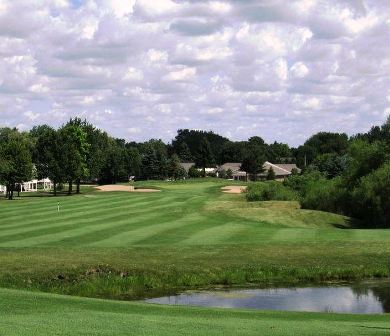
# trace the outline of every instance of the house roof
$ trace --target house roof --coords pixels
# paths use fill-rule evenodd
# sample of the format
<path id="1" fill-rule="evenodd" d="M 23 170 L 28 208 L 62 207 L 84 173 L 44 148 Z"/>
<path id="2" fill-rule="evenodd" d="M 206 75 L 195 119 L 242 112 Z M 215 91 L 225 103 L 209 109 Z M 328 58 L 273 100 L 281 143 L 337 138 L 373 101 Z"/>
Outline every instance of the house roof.
<path id="1" fill-rule="evenodd" d="M 286 176 L 291 174 L 291 172 L 287 170 L 280 167 L 278 166 L 280 165 L 273 164 L 267 161 L 266 161 L 263 166 L 264 171 L 259 175 L 264 176 L 266 176 L 271 168 L 273 169 L 276 176 Z"/>
<path id="2" fill-rule="evenodd" d="M 188 173 L 189 169 L 196 164 L 193 162 L 181 162 L 180 165 L 184 168 L 187 173 Z"/>
<path id="3" fill-rule="evenodd" d="M 230 163 L 226 163 L 218 167 L 218 168 L 219 171 L 223 170 L 227 171 L 229 169 L 233 171 L 231 172 L 236 172 L 240 171 L 241 163 L 239 162 L 228 162 Z"/>
<path id="4" fill-rule="evenodd" d="M 279 167 L 290 172 L 292 172 L 293 169 L 296 169 L 298 172 L 299 173 L 301 172 L 301 168 L 300 170 L 296 165 L 297 164 L 275 164 Z"/>

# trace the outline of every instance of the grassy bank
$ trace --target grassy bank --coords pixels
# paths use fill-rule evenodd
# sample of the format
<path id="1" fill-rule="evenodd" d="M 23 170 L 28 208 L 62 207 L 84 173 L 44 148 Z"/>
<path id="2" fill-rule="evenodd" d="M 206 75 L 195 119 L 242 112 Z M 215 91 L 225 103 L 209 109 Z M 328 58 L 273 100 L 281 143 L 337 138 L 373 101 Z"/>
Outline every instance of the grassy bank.
<path id="1" fill-rule="evenodd" d="M 219 188 L 226 183 L 214 180 L 179 182 L 143 182 L 142 186 L 161 188 L 162 192 L 149 194 L 118 192 L 104 193 L 85 188 L 83 195 L 68 197 L 24 197 L 12 202 L 0 201 L 0 287 L 21 288 L 84 296 L 129 299 L 176 292 L 185 289 L 223 285 L 254 285 L 287 284 L 390 276 L 390 230 L 361 230 L 349 229 L 349 218 L 327 213 L 300 209 L 296 202 L 279 202 L 247 203 L 242 195 L 222 194 Z M 56 212 L 58 200 L 61 212 Z"/>
<path id="2" fill-rule="evenodd" d="M 150 305 L 145 304 L 80 298 L 0 289 L 0 329 L 2 334 L 9 336 L 34 335 L 102 335 L 106 336 L 133 335 L 171 335 L 175 334 L 186 335 L 271 335 L 279 336 L 292 335 L 308 335 L 389 335 L 390 321 L 387 315 L 361 315 L 277 312 L 264 312 L 245 310 L 213 309 Z"/>

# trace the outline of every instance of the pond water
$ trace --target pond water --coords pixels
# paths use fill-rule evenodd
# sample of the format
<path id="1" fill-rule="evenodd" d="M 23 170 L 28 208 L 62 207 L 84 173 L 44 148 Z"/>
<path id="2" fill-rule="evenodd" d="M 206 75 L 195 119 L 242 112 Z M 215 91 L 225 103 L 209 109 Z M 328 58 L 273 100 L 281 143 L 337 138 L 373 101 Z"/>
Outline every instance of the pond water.
<path id="1" fill-rule="evenodd" d="M 204 291 L 198 291 L 186 292 L 178 295 L 147 299 L 145 301 L 151 303 L 174 305 L 189 305 L 211 307 L 234 308 L 247 308 L 265 310 L 298 311 L 319 312 L 354 313 L 368 314 L 390 313 L 390 281 L 381 281 L 379 282 L 368 282 L 355 284 L 335 286 L 313 287 L 289 288 L 257 289 L 239 289 Z"/>

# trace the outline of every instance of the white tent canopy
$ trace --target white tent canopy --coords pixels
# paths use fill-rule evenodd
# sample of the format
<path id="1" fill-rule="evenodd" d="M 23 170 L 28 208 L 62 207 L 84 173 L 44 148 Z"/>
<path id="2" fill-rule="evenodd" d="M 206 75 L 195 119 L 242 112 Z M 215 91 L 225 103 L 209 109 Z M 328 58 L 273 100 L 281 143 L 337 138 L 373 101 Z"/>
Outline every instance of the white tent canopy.
<path id="1" fill-rule="evenodd" d="M 38 188 L 42 188 L 44 191 L 48 191 L 52 189 L 53 188 L 53 184 L 51 180 L 49 178 L 45 178 L 40 180 L 35 179 L 30 181 L 24 182 L 22 184 L 22 191 L 29 192 L 37 192 L 38 190 Z"/>

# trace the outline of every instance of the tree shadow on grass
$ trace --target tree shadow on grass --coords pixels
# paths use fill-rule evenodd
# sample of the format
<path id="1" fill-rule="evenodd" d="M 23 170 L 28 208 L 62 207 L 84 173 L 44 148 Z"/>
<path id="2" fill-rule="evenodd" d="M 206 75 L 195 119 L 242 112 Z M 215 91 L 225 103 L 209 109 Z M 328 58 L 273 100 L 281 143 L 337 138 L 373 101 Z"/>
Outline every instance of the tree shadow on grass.
<path id="1" fill-rule="evenodd" d="M 366 228 L 368 227 L 364 227 L 362 222 L 360 220 L 353 218 L 348 218 L 345 224 L 334 223 L 331 225 L 335 227 L 335 228 L 348 230 L 351 229 L 361 229 Z"/>

